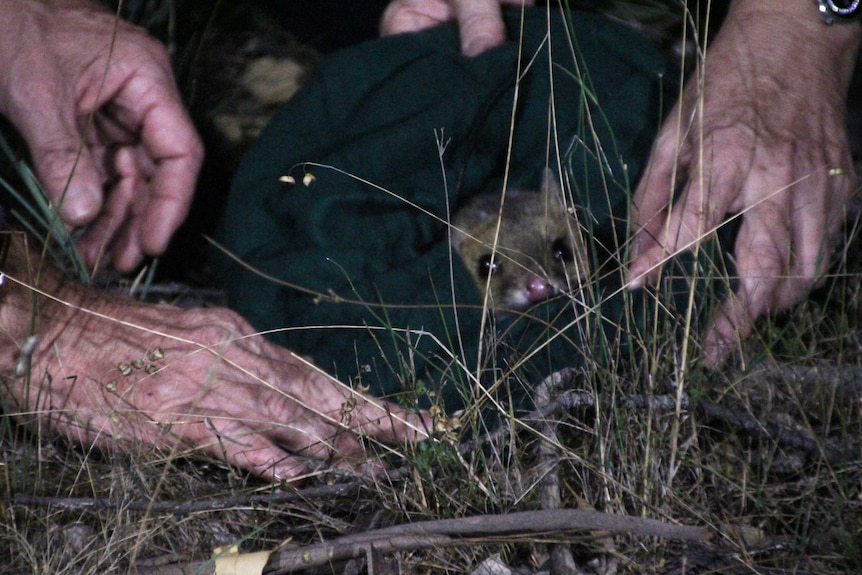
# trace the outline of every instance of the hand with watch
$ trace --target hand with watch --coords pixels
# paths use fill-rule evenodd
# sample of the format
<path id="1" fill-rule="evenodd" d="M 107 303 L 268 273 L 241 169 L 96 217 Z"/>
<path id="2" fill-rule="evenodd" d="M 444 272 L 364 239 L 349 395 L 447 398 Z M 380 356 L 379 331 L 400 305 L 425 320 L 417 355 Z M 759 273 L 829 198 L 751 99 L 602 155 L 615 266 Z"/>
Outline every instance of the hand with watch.
<path id="1" fill-rule="evenodd" d="M 793 306 L 820 282 L 829 265 L 835 240 L 846 217 L 847 201 L 857 186 L 845 123 L 847 92 L 862 38 L 862 25 L 852 17 L 860 11 L 859 1 L 819 0 L 820 13 L 827 22 L 848 22 L 826 27 L 809 0 L 733 0 L 721 29 L 708 46 L 703 66 L 687 85 L 656 140 L 650 160 L 634 194 L 631 215 L 635 233 L 629 268 L 629 287 L 633 289 L 656 280 L 665 261 L 680 251 L 692 250 L 720 226 L 734 218 L 740 224 L 733 248 L 737 276 L 736 289 L 715 313 L 707 327 L 703 353 L 707 363 L 717 366 L 739 347 L 739 342 L 752 332 L 756 317 Z"/>

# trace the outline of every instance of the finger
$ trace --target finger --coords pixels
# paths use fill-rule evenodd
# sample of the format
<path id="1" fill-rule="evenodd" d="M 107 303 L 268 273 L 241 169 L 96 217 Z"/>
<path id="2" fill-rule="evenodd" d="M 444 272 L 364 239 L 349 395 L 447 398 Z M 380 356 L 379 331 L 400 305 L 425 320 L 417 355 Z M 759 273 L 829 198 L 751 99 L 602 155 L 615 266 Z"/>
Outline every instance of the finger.
<path id="1" fill-rule="evenodd" d="M 137 228 L 124 238 L 124 244 L 114 247 L 117 254 L 115 265 L 131 262 L 121 269 L 127 272 L 140 252 L 150 256 L 160 255 L 166 248 L 171 236 L 186 216 L 191 203 L 196 180 L 203 160 L 203 146 L 187 113 L 168 69 L 160 76 L 153 78 L 151 73 L 145 74 L 133 71 L 131 77 L 114 95 L 110 106 L 104 109 L 113 124 L 122 128 L 129 133 L 137 134 L 137 166 L 153 166 L 152 172 L 138 175 L 136 181 L 146 184 L 135 191 L 135 212 Z M 131 237 L 134 233 L 137 244 L 131 244 Z"/>
<path id="2" fill-rule="evenodd" d="M 752 332 L 754 319 L 777 306 L 779 291 L 787 278 L 791 254 L 790 203 L 774 197 L 752 208 L 745 216 L 735 244 L 736 263 L 739 276 L 739 285 L 736 293 L 728 298 L 715 313 L 708 327 L 705 342 L 705 354 L 708 364 L 716 366 Z"/>
<path id="3" fill-rule="evenodd" d="M 119 149 L 116 155 L 116 172 L 119 179 L 116 190 L 109 196 L 109 202 L 123 202 L 122 206 L 118 206 L 118 211 L 122 210 L 126 223 L 120 228 L 120 234 L 112 248 L 112 263 L 117 270 L 125 272 L 131 271 L 140 264 L 144 257 L 144 244 L 142 235 L 144 227 L 143 220 L 148 215 L 152 192 L 152 179 L 156 169 L 149 155 L 138 146 Z M 129 192 L 123 193 L 123 188 Z"/>
<path id="4" fill-rule="evenodd" d="M 382 442 L 391 444 L 395 443 L 414 442 L 422 441 L 428 438 L 433 428 L 432 418 L 427 412 L 408 410 L 390 402 L 377 399 L 360 400 L 351 413 L 351 417 L 348 427 L 355 432 Z"/>
<path id="5" fill-rule="evenodd" d="M 381 476 L 392 467 L 385 459 L 364 454 L 365 455 L 342 458 L 337 457 L 331 461 L 331 466 L 339 471 L 349 473 L 353 475 L 359 475 L 367 477 L 374 477 Z"/>
<path id="6" fill-rule="evenodd" d="M 94 140 L 108 146 L 118 146 L 122 145 L 129 146 L 136 144 L 139 140 L 138 134 L 121 121 L 113 111 L 117 108 L 109 102 L 102 107 L 93 117 L 93 123 L 95 127 L 93 131 Z"/>
<path id="7" fill-rule="evenodd" d="M 255 430 L 235 420 L 215 417 L 210 417 L 199 423 L 190 424 L 174 430 L 182 440 L 191 440 L 192 444 L 199 445 L 204 452 L 231 465 L 244 469 L 258 476 L 274 480 L 293 481 L 309 473 L 308 465 L 299 457 L 291 454 L 279 447 L 269 438 Z"/>
<path id="8" fill-rule="evenodd" d="M 385 419 L 379 416 L 365 417 L 361 414 L 368 406 L 375 412 L 381 411 L 377 406 L 358 404 L 349 410 L 342 408 L 339 413 L 331 417 L 315 412 L 307 418 L 293 421 L 286 425 L 280 425 L 268 431 L 277 442 L 289 446 L 304 457 L 326 461 L 335 467 L 370 476 L 383 472 L 388 467 L 382 462 L 369 457 L 368 441 L 379 441 L 385 443 L 416 441 L 427 438 L 431 417 L 411 412 L 399 413 L 400 409 L 391 409 Z M 330 424 L 320 425 L 327 420 Z"/>
<path id="9" fill-rule="evenodd" d="M 635 273 L 629 272 L 635 281 L 640 277 L 642 282 L 657 280 L 662 263 L 679 252 L 693 249 L 712 236 L 729 212 L 731 206 L 741 194 L 749 169 L 750 160 L 739 156 L 739 148 L 730 148 L 723 145 L 719 137 L 712 136 L 711 142 L 703 142 L 703 164 L 695 161 L 688 172 L 688 181 L 675 201 L 663 225 L 657 228 L 654 241 L 646 241 L 637 261 L 632 264 Z"/>
<path id="10" fill-rule="evenodd" d="M 337 408 L 323 409 L 307 406 L 305 414 L 301 416 L 294 415 L 285 423 L 274 426 L 265 432 L 273 439 L 306 456 L 321 459 L 328 459 L 333 456 L 346 457 L 364 453 L 365 448 L 360 437 L 389 444 L 420 441 L 428 438 L 431 427 L 431 418 L 423 412 L 411 412 L 385 401 L 371 399 L 367 401 L 361 399 L 357 402 L 343 401 Z M 278 421 L 277 417 L 272 417 L 271 421 Z"/>
<path id="11" fill-rule="evenodd" d="M 388 5 L 381 18 L 380 27 L 381 36 L 420 31 L 455 19 L 455 13 L 451 5 L 445 0 L 395 0 Z"/>
<path id="12" fill-rule="evenodd" d="M 827 188 L 826 178 L 819 174 L 812 174 L 797 185 L 793 198 L 794 202 L 793 211 L 794 215 L 790 230 L 793 250 L 791 254 L 789 273 L 777 296 L 776 308 L 781 309 L 786 308 L 801 300 L 811 288 L 828 264 L 829 250 L 829 235 L 835 228 L 830 226 L 826 212 L 827 206 L 815 199 L 823 199 L 823 194 L 819 191 Z"/>
<path id="13" fill-rule="evenodd" d="M 506 39 L 506 32 L 498 0 L 451 0 L 459 27 L 462 53 L 467 56 L 475 56 L 493 47 L 501 45 Z"/>
<path id="14" fill-rule="evenodd" d="M 314 390 L 310 393 L 296 392 L 300 387 L 278 396 L 277 400 L 267 402 L 267 408 L 271 410 L 270 417 L 273 421 L 281 420 L 280 414 L 288 413 L 297 404 L 317 416 L 310 421 L 325 421 L 332 425 L 350 430 L 385 443 L 400 443 L 408 441 L 421 441 L 428 437 L 433 426 L 432 417 L 425 411 L 410 410 L 385 400 L 368 396 L 354 390 L 321 371 L 307 360 L 291 352 L 287 352 L 281 372 L 292 382 L 306 381 L 306 390 Z M 285 350 L 263 340 L 264 347 L 259 351 L 266 356 L 273 357 L 285 354 Z"/>
<path id="15" fill-rule="evenodd" d="M 846 202 L 854 185 L 855 179 L 852 173 L 838 174 L 830 174 L 825 169 L 816 171 L 801 178 L 793 195 L 794 205 L 793 209 L 794 217 L 792 224 L 794 253 L 791 263 L 790 281 L 786 282 L 781 292 L 779 307 L 784 308 L 790 307 L 802 299 L 805 295 L 818 281 L 829 266 L 833 246 L 838 237 L 846 215 Z M 845 165 L 849 165 L 851 160 L 847 159 Z"/>
<path id="16" fill-rule="evenodd" d="M 177 95 L 167 93 L 161 96 L 156 89 L 155 96 L 160 104 L 150 109 L 144 118 L 142 126 L 142 148 L 156 167 L 149 185 L 149 196 L 140 226 L 141 249 L 148 255 L 160 255 L 166 248 L 170 238 L 185 218 L 190 207 L 198 174 L 203 161 L 203 145 Z"/>
<path id="17" fill-rule="evenodd" d="M 746 303 L 740 300 L 736 293 L 731 293 L 713 314 L 707 327 L 704 342 L 704 362 L 707 367 L 714 369 L 718 368 L 734 350 L 739 348 L 741 342 L 752 330 L 752 319 L 749 313 Z"/>
<path id="18" fill-rule="evenodd" d="M 131 216 L 130 209 L 136 193 L 146 184 L 137 164 L 133 147 L 116 148 L 110 155 L 111 159 L 107 160 L 111 165 L 111 170 L 115 175 L 115 182 L 110 191 L 105 207 L 80 240 L 78 244 L 79 251 L 89 265 L 96 265 L 111 248 L 111 244 L 118 230 L 125 229 L 128 234 L 131 226 L 123 226 Z M 115 267 L 122 271 L 129 271 L 141 261 L 143 255 L 139 249 L 130 255 L 128 245 L 124 254 L 113 253 Z M 118 262 L 117 257 L 126 258 Z"/>
<path id="19" fill-rule="evenodd" d="M 24 136 L 28 143 L 34 167 L 47 195 L 58 208 L 62 219 L 68 225 L 74 227 L 86 225 L 98 215 L 102 206 L 102 188 L 105 176 L 98 168 L 91 151 L 73 120 L 63 117 L 57 112 L 62 106 L 41 108 L 48 114 L 40 116 L 36 126 L 21 127 Z"/>
<path id="20" fill-rule="evenodd" d="M 659 244 L 659 237 L 666 220 L 668 207 L 672 204 L 676 177 L 678 172 L 686 168 L 678 159 L 676 129 L 666 125 L 656 142 L 643 177 L 634 194 L 630 210 L 632 226 L 634 230 L 629 268 L 629 289 L 641 288 L 647 281 L 647 273 L 658 263 L 643 255 L 652 252 Z"/>
<path id="21" fill-rule="evenodd" d="M 303 417 L 299 417 L 289 422 L 274 425 L 268 429 L 260 431 L 274 440 L 306 458 L 322 460 L 331 460 L 336 457 L 344 458 L 356 454 L 364 453 L 364 449 L 360 441 L 351 431 L 336 423 L 328 423 L 333 419 L 321 414 L 311 413 Z"/>

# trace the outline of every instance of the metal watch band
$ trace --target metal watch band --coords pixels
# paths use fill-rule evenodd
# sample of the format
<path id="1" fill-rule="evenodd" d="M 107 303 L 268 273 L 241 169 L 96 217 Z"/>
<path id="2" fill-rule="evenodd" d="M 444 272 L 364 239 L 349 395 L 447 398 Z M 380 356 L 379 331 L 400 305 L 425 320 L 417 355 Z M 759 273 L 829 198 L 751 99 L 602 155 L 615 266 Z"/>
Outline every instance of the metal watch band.
<path id="1" fill-rule="evenodd" d="M 830 24 L 837 22 L 844 22 L 851 21 L 862 14 L 862 0 L 817 0 L 818 8 L 825 23 Z"/>

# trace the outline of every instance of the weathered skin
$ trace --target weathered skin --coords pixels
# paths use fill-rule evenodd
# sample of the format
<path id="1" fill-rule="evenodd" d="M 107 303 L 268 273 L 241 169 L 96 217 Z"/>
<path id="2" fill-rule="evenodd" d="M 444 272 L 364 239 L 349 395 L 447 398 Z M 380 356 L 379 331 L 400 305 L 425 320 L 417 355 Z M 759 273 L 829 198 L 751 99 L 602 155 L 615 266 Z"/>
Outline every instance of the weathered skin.
<path id="1" fill-rule="evenodd" d="M 8 415 L 79 442 L 105 449 L 127 449 L 147 443 L 166 453 L 203 453 L 272 480 L 293 480 L 309 472 L 306 462 L 311 458 L 360 467 L 367 459 L 360 436 L 387 442 L 424 438 L 427 423 L 421 415 L 384 401 L 366 397 L 329 377 L 298 355 L 269 342 L 236 313 L 223 307 L 182 309 L 169 305 L 154 305 L 86 289 L 42 265 L 38 253 L 26 250 L 24 233 L 14 232 L 5 261 L 0 310 L 0 391 Z"/>
<path id="2" fill-rule="evenodd" d="M 26 139 L 37 175 L 67 226 L 83 229 L 79 249 L 89 264 L 110 259 L 117 270 L 132 271 L 146 256 L 160 255 L 188 211 L 203 156 L 203 146 L 184 107 L 172 73 L 167 49 L 143 30 L 121 20 L 92 0 L 0 0 L 0 113 L 7 117 Z"/>
<path id="3" fill-rule="evenodd" d="M 415 31 L 432 27 L 443 22 L 457 20 L 459 24 L 462 52 L 468 56 L 474 56 L 505 41 L 506 34 L 500 13 L 500 4 L 516 6 L 533 5 L 535 0 L 393 0 L 386 9 L 380 24 L 381 36 Z"/>
<path id="4" fill-rule="evenodd" d="M 688 82 L 675 109 L 668 115 L 633 199 L 632 216 L 635 234 L 629 270 L 630 286 L 635 288 L 657 279 L 663 262 L 677 251 L 694 249 L 729 217 L 741 216 L 734 252 L 739 287 L 717 311 L 707 328 L 704 351 L 707 361 L 717 366 L 750 333 L 757 316 L 786 308 L 801 300 L 822 277 L 829 264 L 832 246 L 846 216 L 847 201 L 857 184 L 844 121 L 847 92 L 859 47 L 862 28 L 859 22 L 826 26 L 817 14 L 816 3 L 805 0 L 734 0 L 720 32 L 707 48 L 705 64 L 697 77 Z M 670 201 L 676 189 L 681 193 Z"/>

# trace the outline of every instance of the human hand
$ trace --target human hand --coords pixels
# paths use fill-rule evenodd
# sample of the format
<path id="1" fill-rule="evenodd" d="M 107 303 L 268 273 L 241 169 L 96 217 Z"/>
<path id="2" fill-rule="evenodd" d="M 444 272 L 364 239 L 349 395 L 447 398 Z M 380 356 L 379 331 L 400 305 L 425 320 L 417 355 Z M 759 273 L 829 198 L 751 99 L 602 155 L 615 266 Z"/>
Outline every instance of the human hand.
<path id="1" fill-rule="evenodd" d="M 163 253 L 169 240 L 188 212 L 204 150 L 181 100 L 165 48 L 140 29 L 120 20 L 90 0 L 40 1 L 0 0 L 0 110 L 19 130 L 27 142 L 38 177 L 68 227 L 86 227 L 78 248 L 91 266 L 108 249 L 113 265 L 121 271 L 131 271 L 145 256 Z"/>
<path id="2" fill-rule="evenodd" d="M 7 389 L 6 404 L 17 408 L 20 420 L 36 413 L 36 421 L 76 441 L 106 449 L 124 449 L 143 442 L 177 454 L 201 452 L 272 480 L 294 480 L 309 472 L 308 460 L 330 461 L 336 465 L 362 467 L 367 461 L 363 440 L 375 440 L 387 443 L 425 439 L 428 422 L 421 414 L 378 399 L 369 398 L 335 381 L 300 357 L 253 334 L 252 327 L 233 311 L 221 308 L 180 309 L 170 305 L 153 305 L 64 284 L 48 270 L 43 271 L 41 297 L 35 332 L 39 338 L 33 354 L 29 378 L 10 376 L 20 364 L 19 350 L 29 332 L 33 294 L 17 282 L 30 283 L 26 270 L 36 267 L 7 264 L 0 313 L 0 371 Z M 22 262 L 22 250 L 13 246 L 12 258 Z"/>
<path id="3" fill-rule="evenodd" d="M 380 26 L 381 36 L 423 30 L 455 19 L 459 23 L 462 51 L 466 56 L 474 56 L 488 49 L 502 44 L 507 38 L 500 10 L 500 5 L 533 5 L 535 0 L 393 0 L 387 7 L 382 17 Z"/>
<path id="4" fill-rule="evenodd" d="M 830 241 L 843 222 L 843 209 L 856 184 L 844 122 L 845 99 L 859 44 L 860 24 L 826 27 L 807 3 L 781 0 L 740 0 L 734 2 L 720 33 L 708 48 L 700 91 L 696 77 L 686 85 L 681 98 L 660 131 L 651 159 L 633 197 L 632 220 L 635 233 L 629 268 L 629 288 L 637 288 L 657 278 L 661 264 L 672 254 L 696 247 L 732 214 L 739 214 L 741 222 L 734 248 L 739 289 L 722 304 L 707 326 L 704 353 L 709 364 L 716 365 L 752 330 L 753 321 L 762 314 L 791 306 L 805 295 L 830 263 Z M 682 191 L 673 203 L 670 198 L 680 183 Z"/>

